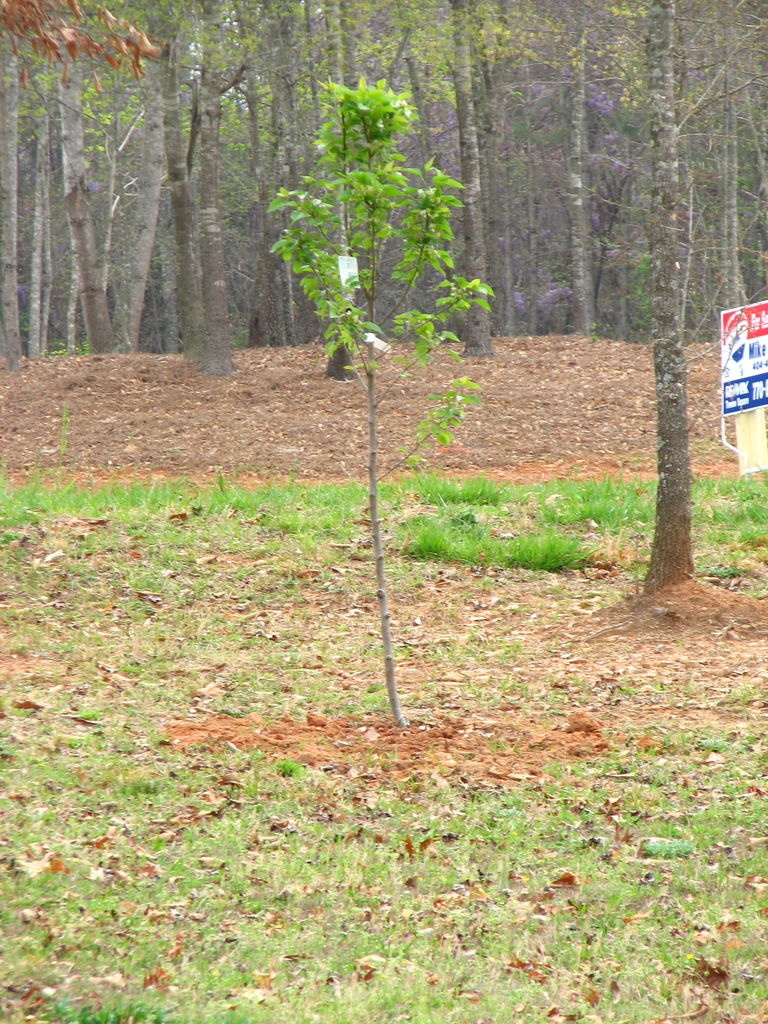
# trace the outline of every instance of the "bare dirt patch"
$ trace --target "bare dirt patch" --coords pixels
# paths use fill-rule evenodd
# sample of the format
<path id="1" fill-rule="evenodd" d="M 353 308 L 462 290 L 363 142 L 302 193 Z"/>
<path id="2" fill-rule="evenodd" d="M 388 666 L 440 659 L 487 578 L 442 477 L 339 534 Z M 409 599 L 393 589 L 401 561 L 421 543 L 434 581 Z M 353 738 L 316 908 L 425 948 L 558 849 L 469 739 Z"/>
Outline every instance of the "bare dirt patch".
<path id="1" fill-rule="evenodd" d="M 590 758 L 609 748 L 599 722 L 577 711 L 564 724 L 546 728 L 513 714 L 475 715 L 465 720 L 438 715 L 428 721 L 414 721 L 406 731 L 383 719 L 329 719 L 310 712 L 303 723 L 288 719 L 268 724 L 257 714 L 238 718 L 221 715 L 198 722 L 173 722 L 166 729 L 171 744 L 181 747 L 227 744 L 241 750 L 260 749 L 272 759 L 286 759 L 331 773 L 378 776 L 385 774 L 392 778 L 419 776 L 465 778 L 497 785 L 521 780 L 537 774 L 548 761 Z"/>
<path id="2" fill-rule="evenodd" d="M 691 638 L 691 634 L 712 639 L 768 638 L 768 604 L 764 601 L 736 592 L 705 585 L 690 579 L 680 584 L 666 588 L 654 594 L 626 598 L 617 604 L 590 615 L 588 638 L 614 632 L 657 643 L 665 639 L 687 640 Z"/>
<path id="3" fill-rule="evenodd" d="M 235 354 L 236 374 L 225 380 L 204 379 L 179 356 L 127 355 L 58 358 L 25 362 L 16 375 L 0 370 L 0 439 L 5 467 L 13 474 L 59 467 L 82 475 L 163 474 L 205 477 L 217 471 L 272 478 L 289 474 L 300 480 L 363 479 L 366 460 L 364 394 L 357 382 L 338 384 L 325 377 L 325 357 L 318 345 L 285 350 L 250 350 Z M 425 396 L 440 390 L 458 374 L 465 374 L 481 385 L 482 407 L 469 417 L 453 445 L 430 454 L 431 466 L 459 473 L 485 473 L 520 482 L 562 476 L 592 476 L 620 471 L 652 473 L 654 466 L 654 426 L 651 351 L 645 346 L 564 336 L 499 338 L 493 360 L 466 360 L 460 367 L 445 353 L 438 353 L 428 371 L 388 382 L 389 398 L 382 410 L 383 450 L 396 458 L 399 446 L 408 444 L 425 410 Z M 692 434 L 695 467 L 699 472 L 735 473 L 735 463 L 719 446 L 717 347 L 701 345 L 689 349 Z"/>

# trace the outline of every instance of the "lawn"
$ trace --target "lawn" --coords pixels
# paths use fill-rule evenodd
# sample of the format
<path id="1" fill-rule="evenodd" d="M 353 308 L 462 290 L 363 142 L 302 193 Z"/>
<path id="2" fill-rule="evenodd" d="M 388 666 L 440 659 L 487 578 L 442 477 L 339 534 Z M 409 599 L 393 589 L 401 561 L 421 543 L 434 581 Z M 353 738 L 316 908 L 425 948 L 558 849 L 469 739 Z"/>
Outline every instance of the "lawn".
<path id="1" fill-rule="evenodd" d="M 203 487 L 184 480 L 77 485 L 56 473 L 19 486 L 0 482 L 0 924 L 0 1018 L 7 1022 L 199 1024 L 384 1022 L 505 1024 L 510 1021 L 763 1022 L 768 1018 L 767 630 L 755 622 L 661 624 L 655 637 L 595 628 L 591 615 L 639 589 L 649 545 L 654 485 L 637 480 L 557 481 L 525 487 L 421 475 L 386 485 L 384 505 L 401 698 L 412 723 L 407 740 L 388 724 L 364 492 L 359 486 L 278 484 L 244 489 L 233 477 Z M 700 577 L 720 594 L 768 595 L 768 501 L 761 481 L 704 481 L 696 484 L 695 546 Z"/>

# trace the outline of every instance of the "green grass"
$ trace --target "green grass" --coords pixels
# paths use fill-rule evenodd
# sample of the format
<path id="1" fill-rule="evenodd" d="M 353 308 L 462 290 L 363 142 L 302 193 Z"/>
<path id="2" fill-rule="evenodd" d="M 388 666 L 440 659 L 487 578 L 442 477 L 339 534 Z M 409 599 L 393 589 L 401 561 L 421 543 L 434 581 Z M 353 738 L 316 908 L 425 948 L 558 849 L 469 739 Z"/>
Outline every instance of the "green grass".
<path id="1" fill-rule="evenodd" d="M 504 537 L 496 536 L 485 526 L 477 522 L 471 512 L 462 515 L 421 517 L 412 518 L 408 524 L 408 538 L 403 552 L 414 559 L 429 561 L 457 562 L 475 566 L 516 567 L 537 571 L 557 572 L 577 568 L 589 559 L 578 538 L 548 529 L 525 535 Z"/>
<path id="2" fill-rule="evenodd" d="M 643 1024 L 651 1020 L 757 1021 L 768 1006 L 764 732 L 757 726 L 732 725 L 740 707 L 760 696 L 759 684 L 721 697 L 732 718 L 656 726 L 652 750 L 638 747 L 641 723 L 612 731 L 610 748 L 593 760 L 557 761 L 507 787 L 423 767 L 395 772 L 393 756 L 376 748 L 351 771 L 306 767 L 299 748 L 276 756 L 226 745 L 178 750 L 165 736 L 167 722 L 257 712 L 271 723 L 312 712 L 331 717 L 385 713 L 364 493 L 358 486 L 240 488 L 235 480 L 205 489 L 183 481 L 77 488 L 41 478 L 26 487 L 0 486 L 0 670 L 0 1020 L 72 1024 L 216 1024 L 394 1022 L 610 1021 Z M 562 653 L 551 627 L 584 605 L 615 600 L 643 566 L 652 517 L 653 488 L 633 481 L 555 482 L 535 488 L 419 477 L 387 485 L 384 496 L 395 627 L 406 704 L 416 722 L 434 715 L 473 716 L 481 744 L 483 715 L 509 714 L 510 727 L 493 741 L 499 757 L 517 747 L 516 723 L 536 716 L 554 730 L 579 703 L 632 706 L 646 682 L 579 647 L 566 688 L 536 677 L 538 661 Z M 766 592 L 764 485 L 748 482 L 698 483 L 695 531 L 700 563 L 711 574 L 759 594 Z M 702 704 L 693 665 L 685 679 L 658 678 L 658 700 Z M 593 581 L 590 567 L 609 551 L 619 579 Z"/>

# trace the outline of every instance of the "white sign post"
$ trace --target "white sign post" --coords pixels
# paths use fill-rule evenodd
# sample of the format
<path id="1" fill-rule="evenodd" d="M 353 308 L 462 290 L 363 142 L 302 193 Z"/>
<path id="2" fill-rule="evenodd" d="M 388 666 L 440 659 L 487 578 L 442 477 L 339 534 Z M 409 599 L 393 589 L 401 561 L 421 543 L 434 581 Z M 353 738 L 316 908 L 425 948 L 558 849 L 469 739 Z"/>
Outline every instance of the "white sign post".
<path id="1" fill-rule="evenodd" d="M 724 445 L 737 454 L 742 475 L 768 470 L 768 438 L 766 434 L 765 408 L 768 404 L 768 301 L 721 312 L 722 438 Z M 735 416 L 736 445 L 731 445 L 725 438 L 725 418 L 729 416 Z"/>

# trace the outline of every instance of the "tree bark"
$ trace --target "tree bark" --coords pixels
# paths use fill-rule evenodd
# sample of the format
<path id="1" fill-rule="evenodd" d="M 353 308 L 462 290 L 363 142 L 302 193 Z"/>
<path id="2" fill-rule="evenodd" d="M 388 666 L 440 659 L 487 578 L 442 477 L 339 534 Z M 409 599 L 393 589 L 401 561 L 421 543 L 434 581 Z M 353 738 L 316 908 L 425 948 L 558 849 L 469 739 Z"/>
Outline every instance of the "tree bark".
<path id="1" fill-rule="evenodd" d="M 691 529 L 691 476 L 688 440 L 686 370 L 685 356 L 679 333 L 678 258 L 678 134 L 674 96 L 673 35 L 675 16 L 675 0 L 651 0 L 649 9 L 647 54 L 651 111 L 651 163 L 652 187 L 649 220 L 649 244 L 651 267 L 651 314 L 656 397 L 658 485 L 654 535 L 649 568 L 644 590 L 649 593 L 689 578 L 693 572 Z"/>
<path id="2" fill-rule="evenodd" d="M 503 73 L 505 65 L 503 61 L 494 61 L 479 55 L 473 62 L 473 96 L 476 114 L 483 218 L 483 236 L 486 248 L 486 279 L 494 291 L 494 306 L 489 329 L 496 335 L 509 335 L 510 290 L 505 269 L 504 234 L 508 219 L 505 215 L 503 162 L 500 150 L 503 139 L 498 126 L 504 123 L 503 111 L 506 107 L 505 84 Z"/>
<path id="3" fill-rule="evenodd" d="M 164 137 L 167 173 L 170 186 L 171 214 L 173 223 L 177 292 L 182 351 L 187 360 L 198 361 L 202 354 L 204 329 L 203 306 L 198 254 L 195 238 L 196 219 L 190 179 L 190 167 L 184 141 L 179 107 L 178 54 L 184 50 L 184 41 L 178 36 L 166 45 L 160 58 L 162 69 L 161 83 L 164 114 Z"/>
<path id="4" fill-rule="evenodd" d="M 106 293 L 101 276 L 94 223 L 88 200 L 82 105 L 82 68 L 78 62 L 70 62 L 59 84 L 59 101 L 61 116 L 63 167 L 65 203 L 79 284 L 79 293 L 89 350 L 92 354 L 112 352 L 114 345 L 114 337 Z"/>
<path id="5" fill-rule="evenodd" d="M 483 219 L 480 166 L 477 124 L 472 93 L 471 58 L 469 39 L 470 29 L 467 0 L 451 0 L 452 22 L 455 48 L 453 74 L 457 114 L 462 182 L 464 186 L 463 229 L 464 242 L 463 269 L 465 278 L 485 281 L 487 277 L 487 266 Z M 463 331 L 466 356 L 489 357 L 493 355 L 489 312 L 474 304 L 465 316 Z"/>
<path id="6" fill-rule="evenodd" d="M 30 358 L 37 358 L 47 350 L 48 317 L 51 291 L 50 258 L 50 118 L 45 113 L 38 121 L 36 141 L 35 174 L 32 237 L 30 260 L 30 283 L 28 353 Z"/>
<path id="7" fill-rule="evenodd" d="M 586 182 L 587 166 L 586 107 L 586 31 L 582 31 L 577 49 L 574 78 L 571 96 L 568 172 L 571 225 L 571 251 L 574 330 L 578 335 L 591 336 L 594 325 L 594 293 L 590 252 L 588 193 Z"/>
<path id="8" fill-rule="evenodd" d="M 138 193 L 130 212 L 126 214 L 127 225 L 125 231 L 131 241 L 125 266 L 115 270 L 116 286 L 115 330 L 119 348 L 139 352 L 141 324 L 148 278 L 154 247 L 160 200 L 162 179 L 165 168 L 163 133 L 163 106 L 160 78 L 163 69 L 156 61 L 147 66 L 143 83 L 145 106 L 142 122 L 143 140 L 141 165 L 137 185 Z"/>
<path id="9" fill-rule="evenodd" d="M 19 93 L 18 60 L 14 54 L 3 53 L 0 68 L 0 208 L 2 219 L 2 282 L 0 288 L 2 300 L 2 336 L 7 371 L 19 370 L 21 359 L 21 336 L 19 318 L 18 291 L 18 118 Z"/>
<path id="10" fill-rule="evenodd" d="M 725 306 L 732 307 L 746 303 L 746 298 L 740 263 L 739 219 L 738 210 L 738 141 L 733 91 L 733 73 L 727 55 L 723 79 L 724 93 L 723 141 L 722 156 L 722 225 L 723 237 L 722 260 L 722 276 L 725 293 L 723 297 Z M 731 31 L 726 27 L 725 34 L 726 41 L 731 38 Z M 728 55 L 736 51 L 728 47 Z"/>
<path id="11" fill-rule="evenodd" d="M 397 687 L 386 575 L 384 565 L 384 556 L 378 500 L 378 404 L 376 384 L 376 365 L 366 367 L 365 383 L 367 395 L 369 446 L 368 477 L 369 487 L 369 512 L 371 523 L 371 533 L 377 584 L 377 591 L 384 659 L 385 679 L 390 708 L 397 727 L 407 728 L 409 723 L 401 708 Z"/>
<path id="12" fill-rule="evenodd" d="M 295 89 L 296 29 L 293 12 L 284 4 L 278 4 L 265 21 L 269 41 L 266 59 L 271 90 L 271 173 L 268 180 L 263 176 L 261 182 L 262 205 L 266 211 L 270 200 L 269 181 L 288 188 L 296 187 L 298 177 L 295 130 L 297 117 Z M 282 215 L 267 212 L 262 235 L 261 265 L 263 269 L 259 316 L 260 340 L 263 345 L 278 347 L 295 345 L 307 340 L 299 320 L 297 298 L 292 271 L 289 265 L 270 251 L 271 245 L 285 225 Z"/>
<path id="13" fill-rule="evenodd" d="M 221 99 L 221 78 L 204 59 L 200 83 L 200 175 L 199 180 L 200 202 L 200 239 L 202 288 L 205 329 L 200 368 L 206 376 L 221 377 L 228 376 L 235 371 L 231 352 L 228 301 L 220 207 L 219 182 Z M 207 19 L 213 20 L 217 7 L 210 0 L 203 4 Z"/>

